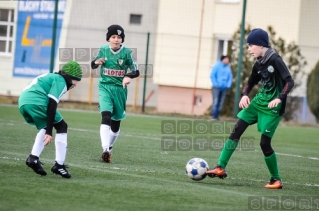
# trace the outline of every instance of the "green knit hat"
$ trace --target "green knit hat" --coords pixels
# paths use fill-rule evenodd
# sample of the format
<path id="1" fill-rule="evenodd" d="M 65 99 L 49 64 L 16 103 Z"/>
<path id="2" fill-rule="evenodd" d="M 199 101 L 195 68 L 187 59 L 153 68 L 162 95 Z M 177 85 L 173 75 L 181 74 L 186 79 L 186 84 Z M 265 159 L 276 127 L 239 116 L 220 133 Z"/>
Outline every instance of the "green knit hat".
<path id="1" fill-rule="evenodd" d="M 72 79 L 79 81 L 81 81 L 82 75 L 82 71 L 81 67 L 78 63 L 74 61 L 71 61 L 69 62 L 64 65 L 63 64 L 62 71 L 72 77 Z"/>

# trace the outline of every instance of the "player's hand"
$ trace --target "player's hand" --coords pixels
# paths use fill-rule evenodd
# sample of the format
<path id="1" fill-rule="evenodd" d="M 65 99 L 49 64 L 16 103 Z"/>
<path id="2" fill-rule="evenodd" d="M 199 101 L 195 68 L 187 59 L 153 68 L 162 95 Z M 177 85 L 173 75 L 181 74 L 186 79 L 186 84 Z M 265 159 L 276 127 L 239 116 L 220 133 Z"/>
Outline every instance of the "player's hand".
<path id="1" fill-rule="evenodd" d="M 103 58 L 99 58 L 101 59 L 97 59 L 95 62 L 95 64 L 101 65 L 105 63 L 105 59 Z"/>
<path id="2" fill-rule="evenodd" d="M 272 108 L 277 107 L 280 102 L 281 104 L 281 100 L 277 98 L 277 99 L 272 100 L 268 105 L 268 108 Z"/>
<path id="3" fill-rule="evenodd" d="M 52 142 L 52 136 L 46 134 L 44 138 L 45 146 L 46 146 Z"/>
<path id="4" fill-rule="evenodd" d="M 126 88 L 128 84 L 130 84 L 131 79 L 130 78 L 125 76 L 123 80 L 123 84 L 122 82 L 123 86 L 123 88 Z"/>
<path id="5" fill-rule="evenodd" d="M 247 108 L 249 106 L 250 102 L 250 100 L 248 96 L 243 96 L 240 101 L 239 103 L 239 107 L 242 108 Z"/>

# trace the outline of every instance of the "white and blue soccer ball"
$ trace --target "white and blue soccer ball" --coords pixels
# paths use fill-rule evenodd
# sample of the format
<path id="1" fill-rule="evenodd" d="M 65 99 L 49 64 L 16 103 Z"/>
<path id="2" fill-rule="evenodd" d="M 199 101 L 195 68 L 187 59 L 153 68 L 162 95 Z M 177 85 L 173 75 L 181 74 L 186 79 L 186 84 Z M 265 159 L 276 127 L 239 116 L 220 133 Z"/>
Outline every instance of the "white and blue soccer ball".
<path id="1" fill-rule="evenodd" d="M 187 176 L 193 180 L 200 181 L 198 180 L 202 180 L 207 176 L 206 171 L 210 170 L 209 169 L 209 166 L 207 162 L 204 159 L 200 158 L 193 158 L 187 162 L 186 167 L 186 172 Z"/>

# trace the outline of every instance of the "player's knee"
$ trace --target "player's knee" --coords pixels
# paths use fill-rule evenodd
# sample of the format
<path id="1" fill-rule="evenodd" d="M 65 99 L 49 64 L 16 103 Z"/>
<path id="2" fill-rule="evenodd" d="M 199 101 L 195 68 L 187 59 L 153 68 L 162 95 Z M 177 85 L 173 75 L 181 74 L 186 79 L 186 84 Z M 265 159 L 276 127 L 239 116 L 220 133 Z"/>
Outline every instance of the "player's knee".
<path id="1" fill-rule="evenodd" d="M 102 112 L 101 113 L 102 117 L 101 124 L 109 125 L 110 127 L 111 123 L 111 112 L 109 111 L 104 111 Z"/>
<path id="2" fill-rule="evenodd" d="M 235 124 L 233 129 L 229 137 L 229 139 L 234 140 L 232 141 L 237 141 L 237 142 L 239 141 L 241 136 L 247 128 L 249 125 L 248 123 L 240 119 L 239 119 L 236 124 Z"/>
<path id="3" fill-rule="evenodd" d="M 111 120 L 111 128 L 112 132 L 117 133 L 119 131 L 120 127 L 120 125 L 121 121 L 117 121 Z"/>
<path id="4" fill-rule="evenodd" d="M 67 133 L 68 127 L 67 123 L 62 119 L 61 121 L 53 125 L 56 130 L 56 133 Z"/>
<path id="5" fill-rule="evenodd" d="M 263 135 L 262 135 L 261 139 L 260 144 L 261 149 L 264 155 L 267 156 L 271 155 L 273 152 L 273 150 L 271 146 L 271 138 L 267 136 Z"/>
<path id="6" fill-rule="evenodd" d="M 269 149 L 271 146 L 272 145 L 268 142 L 261 141 L 260 144 L 261 149 L 264 150 Z"/>

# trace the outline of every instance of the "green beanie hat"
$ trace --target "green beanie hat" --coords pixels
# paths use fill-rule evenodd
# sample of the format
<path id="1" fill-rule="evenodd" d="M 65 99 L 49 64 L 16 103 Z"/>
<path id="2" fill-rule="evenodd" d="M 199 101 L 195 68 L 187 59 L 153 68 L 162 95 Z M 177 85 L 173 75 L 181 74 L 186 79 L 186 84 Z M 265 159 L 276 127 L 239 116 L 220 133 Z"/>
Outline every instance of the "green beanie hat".
<path id="1" fill-rule="evenodd" d="M 72 79 L 79 81 L 81 81 L 82 75 L 82 71 L 81 67 L 78 63 L 74 61 L 71 61 L 69 62 L 64 65 L 63 64 L 62 71 L 72 77 Z"/>

